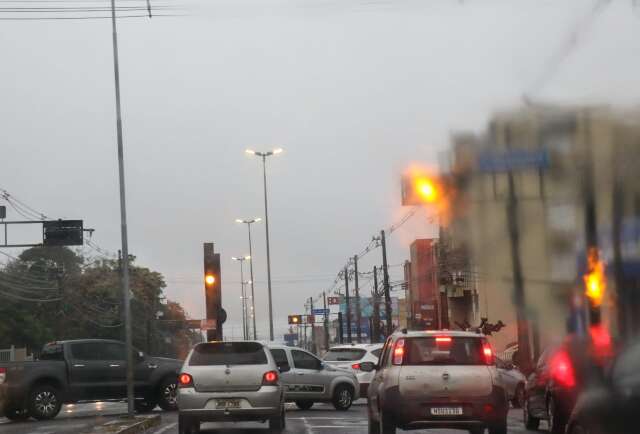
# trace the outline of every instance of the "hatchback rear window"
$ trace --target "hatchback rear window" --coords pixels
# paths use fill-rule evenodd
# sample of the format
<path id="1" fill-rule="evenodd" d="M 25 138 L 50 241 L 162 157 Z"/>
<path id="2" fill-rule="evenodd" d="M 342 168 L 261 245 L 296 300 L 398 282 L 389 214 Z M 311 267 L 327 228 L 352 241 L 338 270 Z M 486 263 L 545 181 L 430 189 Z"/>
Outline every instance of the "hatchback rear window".
<path id="1" fill-rule="evenodd" d="M 269 363 L 263 346 L 259 343 L 245 342 L 216 342 L 200 344 L 195 347 L 189 361 L 189 365 L 194 366 L 225 365 L 260 365 Z"/>
<path id="2" fill-rule="evenodd" d="M 422 338 L 412 338 L 406 339 L 407 353 L 403 365 L 486 365 L 486 359 L 483 352 L 483 342 L 481 338 L 463 337 L 426 337 Z"/>
<path id="3" fill-rule="evenodd" d="M 362 359 L 366 353 L 366 351 L 362 349 L 350 348 L 338 348 L 334 349 L 330 349 L 324 357 L 324 361 L 354 361 Z"/>

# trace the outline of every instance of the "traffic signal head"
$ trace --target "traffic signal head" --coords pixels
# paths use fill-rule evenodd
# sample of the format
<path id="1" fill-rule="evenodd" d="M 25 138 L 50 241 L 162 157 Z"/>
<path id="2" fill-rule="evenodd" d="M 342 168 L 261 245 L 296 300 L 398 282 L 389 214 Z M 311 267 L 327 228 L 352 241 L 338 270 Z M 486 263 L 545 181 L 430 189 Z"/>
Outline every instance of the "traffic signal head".
<path id="1" fill-rule="evenodd" d="M 301 324 L 302 322 L 302 316 L 300 315 L 289 315 L 288 318 L 288 324 L 295 325 Z"/>
<path id="2" fill-rule="evenodd" d="M 585 286 L 585 293 L 590 302 L 593 307 L 597 307 L 601 305 L 606 289 L 606 278 L 604 264 L 599 258 L 598 250 L 595 248 L 590 248 L 588 252 L 588 256 L 587 260 L 588 270 L 583 278 Z"/>
<path id="3" fill-rule="evenodd" d="M 215 275 L 211 273 L 205 273 L 205 283 L 207 287 L 211 287 L 215 284 L 216 280 Z"/>

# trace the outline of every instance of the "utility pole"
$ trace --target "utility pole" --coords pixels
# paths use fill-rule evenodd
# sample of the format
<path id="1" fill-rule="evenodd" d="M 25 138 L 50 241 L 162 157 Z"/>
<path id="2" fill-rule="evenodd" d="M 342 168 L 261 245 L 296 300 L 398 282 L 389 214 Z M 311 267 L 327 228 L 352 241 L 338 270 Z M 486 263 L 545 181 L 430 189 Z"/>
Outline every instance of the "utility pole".
<path id="1" fill-rule="evenodd" d="M 341 344 L 345 343 L 344 342 L 344 337 L 342 312 L 338 312 L 338 342 Z"/>
<path id="2" fill-rule="evenodd" d="M 345 284 L 346 306 L 346 314 L 347 316 L 346 320 L 347 332 L 347 337 L 348 343 L 352 344 L 351 320 L 351 309 L 350 304 L 349 285 L 348 266 L 345 266 L 344 272 Z"/>
<path id="3" fill-rule="evenodd" d="M 310 306 L 311 318 L 314 318 L 314 320 L 311 324 L 311 351 L 315 354 L 317 354 L 316 338 L 315 333 L 315 321 L 314 310 L 313 297 L 310 297 L 309 300 Z"/>
<path id="4" fill-rule="evenodd" d="M 380 238 L 381 246 L 382 250 L 383 272 L 383 285 L 385 300 L 385 312 L 387 317 L 386 324 L 386 336 L 391 335 L 393 331 L 392 316 L 392 309 L 390 293 L 390 289 L 387 258 L 386 244 L 385 231 L 381 229 Z"/>
<path id="5" fill-rule="evenodd" d="M 324 319 L 324 338 L 325 350 L 328 351 L 329 349 L 329 342 L 328 317 L 329 317 L 327 309 L 327 303 L 326 292 L 323 292 L 323 297 Z"/>
<path id="6" fill-rule="evenodd" d="M 358 261 L 358 256 L 354 255 L 353 259 L 354 263 L 354 274 L 355 278 L 354 279 L 356 303 L 356 320 L 357 322 L 356 327 L 357 343 L 362 343 L 361 318 L 361 307 L 359 289 Z"/>
<path id="7" fill-rule="evenodd" d="M 121 231 L 122 253 L 124 259 L 122 270 L 122 290 L 124 313 L 125 344 L 127 368 L 126 369 L 127 408 L 129 417 L 134 417 L 134 373 L 132 347 L 132 337 L 130 303 L 129 274 L 129 265 L 127 221 L 125 186 L 123 139 L 121 112 L 119 66 L 117 31 L 115 0 L 111 0 L 112 41 L 113 49 L 114 74 L 116 117 L 118 162 L 119 174 L 120 206 Z"/>
<path id="8" fill-rule="evenodd" d="M 373 268 L 373 275 L 374 285 L 372 293 L 373 299 L 373 317 L 372 332 L 372 336 L 371 343 L 379 343 L 380 332 L 379 328 L 380 322 L 380 312 L 379 305 L 380 299 L 378 289 L 378 285 L 377 268 L 375 265 Z"/>

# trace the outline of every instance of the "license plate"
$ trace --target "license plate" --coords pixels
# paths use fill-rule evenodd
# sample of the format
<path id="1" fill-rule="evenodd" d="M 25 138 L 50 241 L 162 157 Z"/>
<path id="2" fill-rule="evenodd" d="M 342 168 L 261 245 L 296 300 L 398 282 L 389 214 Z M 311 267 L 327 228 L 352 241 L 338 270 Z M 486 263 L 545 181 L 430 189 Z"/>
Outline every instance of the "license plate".
<path id="1" fill-rule="evenodd" d="M 217 400 L 216 403 L 216 408 L 219 409 L 235 409 L 240 408 L 240 400 Z"/>
<path id="2" fill-rule="evenodd" d="M 434 407 L 430 409 L 431 415 L 438 416 L 458 416 L 463 415 L 463 408 L 461 407 Z"/>

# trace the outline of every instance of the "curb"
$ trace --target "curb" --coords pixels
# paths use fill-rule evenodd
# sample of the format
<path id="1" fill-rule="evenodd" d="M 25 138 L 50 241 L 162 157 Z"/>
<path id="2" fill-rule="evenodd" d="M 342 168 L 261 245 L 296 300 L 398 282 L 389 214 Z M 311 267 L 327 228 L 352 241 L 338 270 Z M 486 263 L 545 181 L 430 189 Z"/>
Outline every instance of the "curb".
<path id="1" fill-rule="evenodd" d="M 144 416 L 137 416 L 133 419 L 123 418 L 117 419 L 95 428 L 91 432 L 91 434 L 135 434 L 144 432 L 148 429 L 160 425 L 161 421 L 161 416 L 157 413 L 156 415 Z"/>

